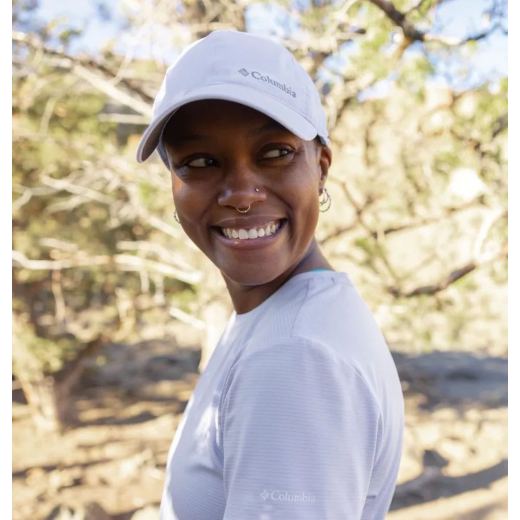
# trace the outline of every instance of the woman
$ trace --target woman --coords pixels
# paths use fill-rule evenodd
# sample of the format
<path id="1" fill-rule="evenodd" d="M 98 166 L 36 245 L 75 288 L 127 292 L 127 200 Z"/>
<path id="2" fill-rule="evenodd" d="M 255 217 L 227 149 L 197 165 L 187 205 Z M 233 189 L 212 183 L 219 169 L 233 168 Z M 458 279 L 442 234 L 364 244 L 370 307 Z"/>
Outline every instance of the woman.
<path id="1" fill-rule="evenodd" d="M 331 204 L 325 185 L 332 157 L 323 107 L 311 79 L 286 48 L 263 38 L 244 33 L 218 30 L 188 47 L 168 70 L 154 105 L 154 117 L 138 148 L 138 161 L 143 162 L 156 148 L 172 175 L 173 194 L 178 220 L 188 236 L 223 274 L 234 308 L 223 334 L 188 403 L 169 451 L 160 520 L 249 520 L 258 519 L 309 520 L 376 520 L 385 518 L 393 496 L 401 456 L 404 412 L 403 397 L 395 365 L 375 320 L 346 273 L 334 271 L 321 252 L 314 237 L 321 203 Z"/>

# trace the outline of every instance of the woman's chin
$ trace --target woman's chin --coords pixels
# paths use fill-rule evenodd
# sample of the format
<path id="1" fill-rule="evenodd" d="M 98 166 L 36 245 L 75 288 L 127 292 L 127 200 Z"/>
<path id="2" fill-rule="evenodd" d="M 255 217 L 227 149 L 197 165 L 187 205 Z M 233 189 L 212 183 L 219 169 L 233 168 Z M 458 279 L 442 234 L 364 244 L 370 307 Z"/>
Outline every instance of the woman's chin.
<path id="1" fill-rule="evenodd" d="M 225 278 L 234 283 L 245 286 L 257 286 L 267 284 L 276 279 L 281 273 L 271 268 L 270 270 L 259 269 L 258 266 L 252 266 L 250 270 L 245 266 L 241 266 L 241 269 L 226 269 L 220 268 L 222 274 Z"/>

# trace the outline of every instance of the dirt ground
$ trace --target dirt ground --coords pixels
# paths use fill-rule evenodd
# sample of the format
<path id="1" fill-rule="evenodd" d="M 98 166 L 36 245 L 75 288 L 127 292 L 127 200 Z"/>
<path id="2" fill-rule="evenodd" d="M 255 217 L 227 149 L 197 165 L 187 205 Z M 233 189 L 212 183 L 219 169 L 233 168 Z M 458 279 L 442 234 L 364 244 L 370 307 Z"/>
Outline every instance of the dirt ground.
<path id="1" fill-rule="evenodd" d="M 177 335 L 167 340 L 151 340 L 132 345 L 115 344 L 105 348 L 98 359 L 106 362 L 101 366 L 93 363 L 83 376 L 72 396 L 79 411 L 79 422 L 62 436 L 37 434 L 21 391 L 13 390 L 13 520 L 157 520 L 167 454 L 177 425 L 198 378 L 197 368 L 200 358 L 196 340 Z M 401 351 L 393 353 L 401 378 L 406 402 L 406 426 L 404 451 L 397 487 L 388 516 L 388 520 L 501 520 L 507 517 L 507 354 L 493 356 L 463 352 L 435 352 L 428 354 L 414 354 Z"/>

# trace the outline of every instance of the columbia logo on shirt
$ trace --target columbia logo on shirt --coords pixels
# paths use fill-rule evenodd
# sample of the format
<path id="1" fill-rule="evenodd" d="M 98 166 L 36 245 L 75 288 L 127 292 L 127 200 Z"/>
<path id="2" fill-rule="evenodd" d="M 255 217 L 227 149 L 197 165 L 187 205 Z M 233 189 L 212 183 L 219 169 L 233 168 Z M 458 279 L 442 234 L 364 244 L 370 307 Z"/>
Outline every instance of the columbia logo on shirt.
<path id="1" fill-rule="evenodd" d="M 290 494 L 286 491 L 282 492 L 278 490 L 274 490 L 270 492 L 268 490 L 264 489 L 260 494 L 264 501 L 270 498 L 275 501 L 298 502 L 315 502 L 315 496 L 309 494 L 303 493 L 294 495 Z"/>

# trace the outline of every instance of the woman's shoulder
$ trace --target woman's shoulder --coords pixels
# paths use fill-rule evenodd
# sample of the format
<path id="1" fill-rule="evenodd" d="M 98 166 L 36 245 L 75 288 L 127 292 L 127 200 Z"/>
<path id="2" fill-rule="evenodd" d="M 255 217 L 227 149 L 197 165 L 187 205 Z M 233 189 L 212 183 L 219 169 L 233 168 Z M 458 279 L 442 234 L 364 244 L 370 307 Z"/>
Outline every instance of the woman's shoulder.
<path id="1" fill-rule="evenodd" d="M 330 276 L 314 277 L 308 279 L 305 295 L 301 300 L 299 310 L 294 319 L 292 335 L 308 338 L 315 341 L 333 346 L 338 345 L 344 346 L 348 343 L 357 339 L 372 342 L 382 340 L 381 332 L 372 312 L 352 282 L 347 273 L 339 272 L 331 272 Z"/>

